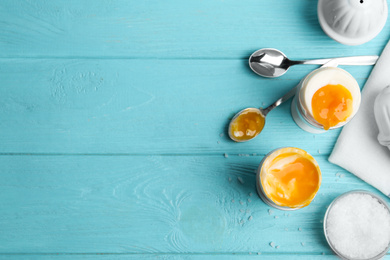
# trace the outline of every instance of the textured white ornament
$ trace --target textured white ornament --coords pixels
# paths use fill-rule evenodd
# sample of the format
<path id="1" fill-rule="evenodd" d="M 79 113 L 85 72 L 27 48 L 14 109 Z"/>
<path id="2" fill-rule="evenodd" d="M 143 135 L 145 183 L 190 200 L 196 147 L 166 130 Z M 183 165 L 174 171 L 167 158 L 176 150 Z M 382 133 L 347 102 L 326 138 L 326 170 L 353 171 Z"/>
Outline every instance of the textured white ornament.
<path id="1" fill-rule="evenodd" d="M 374 112 L 376 121 L 379 129 L 378 140 L 381 145 L 386 146 L 390 149 L 390 86 L 388 86 L 382 90 L 378 95 L 375 100 L 374 107 Z"/>
<path id="2" fill-rule="evenodd" d="M 328 36 L 343 44 L 350 45 L 359 45 L 371 40 L 380 33 L 386 22 L 388 14 L 388 6 L 386 0 L 318 0 L 318 17 L 321 27 Z"/>

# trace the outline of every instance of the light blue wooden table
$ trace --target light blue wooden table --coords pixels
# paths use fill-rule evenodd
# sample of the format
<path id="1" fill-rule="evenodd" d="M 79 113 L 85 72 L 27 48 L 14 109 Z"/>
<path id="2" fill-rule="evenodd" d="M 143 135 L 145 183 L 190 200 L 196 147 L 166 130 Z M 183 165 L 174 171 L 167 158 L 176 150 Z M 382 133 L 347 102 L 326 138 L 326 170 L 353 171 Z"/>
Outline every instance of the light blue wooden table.
<path id="1" fill-rule="evenodd" d="M 240 109 L 249 106 L 267 106 L 298 83 L 301 78 L 317 66 L 296 66 L 279 79 L 264 79 L 252 73 L 246 63 L 251 52 L 264 47 L 278 48 L 294 59 L 357 55 L 379 55 L 390 37 L 389 21 L 377 38 L 361 46 L 344 46 L 327 37 L 318 25 L 315 0 L 207 0 L 168 1 L 90 0 L 1 0 L 0 8 L 0 259 L 256 259 L 336 259 L 323 236 L 322 220 L 327 207 L 336 196 L 353 189 L 365 189 L 385 197 L 378 191 L 348 172 L 328 162 L 328 157 L 339 134 L 338 130 L 319 135 L 309 134 L 297 127 L 290 116 L 290 101 L 271 112 L 264 132 L 256 139 L 247 143 L 234 143 L 227 138 L 226 128 L 230 117 Z M 283 212 L 266 206 L 255 193 L 255 171 L 263 156 L 270 151 L 281 146 L 295 146 L 310 152 L 319 163 L 323 174 L 323 182 L 317 197 L 309 207 L 293 212 Z M 371 70 L 372 66 L 344 66 L 363 86 Z"/>

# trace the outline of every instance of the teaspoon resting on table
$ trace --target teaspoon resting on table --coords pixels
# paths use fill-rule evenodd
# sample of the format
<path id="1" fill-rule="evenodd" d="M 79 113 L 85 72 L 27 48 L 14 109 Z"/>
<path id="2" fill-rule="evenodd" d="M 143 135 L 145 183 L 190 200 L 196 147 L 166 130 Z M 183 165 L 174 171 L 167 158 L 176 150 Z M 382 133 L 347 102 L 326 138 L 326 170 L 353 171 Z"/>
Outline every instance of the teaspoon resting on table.
<path id="1" fill-rule="evenodd" d="M 230 122 L 228 132 L 229 136 L 233 141 L 240 142 L 248 141 L 256 137 L 262 130 L 265 124 L 265 118 L 268 113 L 276 107 L 280 105 L 295 95 L 297 87 L 294 87 L 287 93 L 282 97 L 266 108 L 247 108 L 242 110 L 236 114 Z"/>
<path id="2" fill-rule="evenodd" d="M 276 49 L 269 48 L 265 48 L 255 51 L 249 58 L 249 65 L 252 70 L 257 74 L 264 77 L 273 78 L 281 76 L 286 73 L 290 66 L 300 64 L 304 64 L 321 65 L 326 63 L 332 60 L 337 60 L 338 65 L 374 65 L 379 57 L 377 56 L 356 56 L 346 57 L 332 58 L 322 59 L 306 60 L 296 61 L 288 59 L 285 54 L 280 51 Z"/>

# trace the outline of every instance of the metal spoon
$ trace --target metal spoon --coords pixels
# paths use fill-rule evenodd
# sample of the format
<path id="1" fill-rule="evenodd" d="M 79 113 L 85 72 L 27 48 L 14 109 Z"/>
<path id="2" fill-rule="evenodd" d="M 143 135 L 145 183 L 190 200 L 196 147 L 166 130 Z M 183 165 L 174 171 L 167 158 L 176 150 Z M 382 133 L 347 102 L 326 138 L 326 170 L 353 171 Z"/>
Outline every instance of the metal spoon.
<path id="1" fill-rule="evenodd" d="M 243 142 L 248 141 L 254 138 L 261 133 L 265 125 L 265 119 L 268 113 L 275 108 L 283 103 L 288 100 L 295 95 L 298 87 L 300 83 L 293 88 L 283 96 L 276 101 L 265 109 L 261 108 L 247 108 L 242 110 L 235 115 L 230 122 L 228 132 L 230 138 L 234 141 L 239 142 Z M 260 123 L 261 124 L 259 128 L 260 130 L 254 133 L 252 132 L 250 137 L 240 138 L 242 137 L 236 137 L 234 130 L 236 122 L 240 116 L 247 114 L 248 113 L 255 113 L 261 117 L 258 118 L 262 119 Z M 331 59 L 322 65 L 321 68 L 326 67 L 337 67 L 339 64 L 339 59 Z"/>
<path id="2" fill-rule="evenodd" d="M 261 76 L 266 77 L 272 78 L 282 76 L 288 70 L 290 66 L 300 64 L 314 64 L 321 65 L 326 63 L 332 60 L 337 60 L 338 65 L 374 65 L 379 57 L 377 56 L 358 56 L 344 57 L 324 59 L 306 60 L 298 61 L 291 60 L 287 58 L 285 54 L 278 50 L 269 48 L 265 48 L 257 51 L 252 54 L 249 59 L 249 65 L 252 70 L 257 74 Z"/>
<path id="3" fill-rule="evenodd" d="M 269 112 L 289 99 L 294 96 L 296 92 L 297 86 L 296 86 L 283 96 L 265 109 L 261 108 L 247 108 L 242 110 L 235 115 L 230 122 L 229 125 L 228 133 L 230 138 L 234 141 L 239 142 L 243 142 L 248 141 L 256 137 L 262 130 L 265 124 L 265 118 Z M 234 129 L 238 119 L 240 118 L 238 117 L 245 114 L 249 112 L 255 113 L 259 114 L 263 121 L 262 124 L 261 129 L 249 137 L 245 139 L 240 138 L 240 137 L 235 135 Z"/>

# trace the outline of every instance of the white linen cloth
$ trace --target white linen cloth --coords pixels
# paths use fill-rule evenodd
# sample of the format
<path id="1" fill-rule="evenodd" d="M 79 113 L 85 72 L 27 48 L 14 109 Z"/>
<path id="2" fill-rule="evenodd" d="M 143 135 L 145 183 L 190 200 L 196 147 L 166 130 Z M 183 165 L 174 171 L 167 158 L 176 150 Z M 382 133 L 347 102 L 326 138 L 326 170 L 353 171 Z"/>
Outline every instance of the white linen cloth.
<path id="1" fill-rule="evenodd" d="M 379 130 L 374 115 L 374 102 L 376 97 L 382 89 L 390 84 L 390 41 L 384 49 L 370 75 L 362 91 L 362 98 L 359 110 L 355 116 L 343 129 L 329 158 L 330 162 L 340 166 L 349 171 L 390 197 L 390 150 L 386 147 L 379 144 L 377 137 Z"/>

